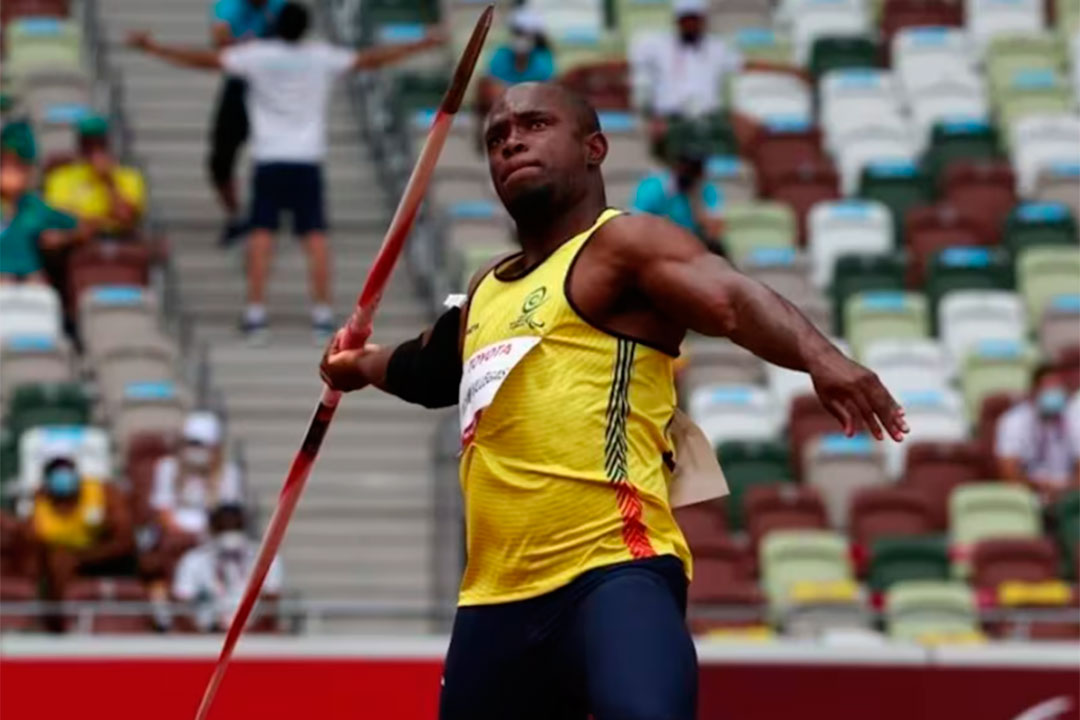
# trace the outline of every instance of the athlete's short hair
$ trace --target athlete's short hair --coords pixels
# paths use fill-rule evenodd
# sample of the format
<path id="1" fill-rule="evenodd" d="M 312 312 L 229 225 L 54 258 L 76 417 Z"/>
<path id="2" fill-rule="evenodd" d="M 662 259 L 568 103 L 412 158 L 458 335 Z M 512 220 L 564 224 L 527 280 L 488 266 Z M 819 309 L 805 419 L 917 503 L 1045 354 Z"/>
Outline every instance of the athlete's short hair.
<path id="1" fill-rule="evenodd" d="M 568 106 L 573 112 L 579 129 L 584 136 L 602 130 L 597 112 L 593 106 L 581 95 L 564 85 L 556 84 Z"/>

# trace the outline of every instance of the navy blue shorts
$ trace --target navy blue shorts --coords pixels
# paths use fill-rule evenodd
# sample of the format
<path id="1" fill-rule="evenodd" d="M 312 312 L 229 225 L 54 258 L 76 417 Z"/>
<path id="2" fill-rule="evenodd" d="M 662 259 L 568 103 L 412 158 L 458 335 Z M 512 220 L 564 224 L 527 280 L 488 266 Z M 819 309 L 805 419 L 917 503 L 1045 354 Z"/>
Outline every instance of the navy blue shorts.
<path id="1" fill-rule="evenodd" d="M 445 666 L 439 720 L 585 720 L 590 716 L 595 720 L 695 720 L 698 669 L 695 650 L 685 623 L 687 585 L 681 561 L 670 555 L 590 570 L 563 588 L 539 597 L 511 603 L 461 607 L 457 613 Z"/>
<path id="2" fill-rule="evenodd" d="M 275 231 L 279 230 L 281 213 L 288 211 L 292 216 L 294 233 L 299 237 L 314 231 L 324 231 L 327 226 L 325 217 L 322 169 L 319 164 L 309 163 L 269 162 L 256 164 L 253 177 L 251 224 L 253 228 Z"/>

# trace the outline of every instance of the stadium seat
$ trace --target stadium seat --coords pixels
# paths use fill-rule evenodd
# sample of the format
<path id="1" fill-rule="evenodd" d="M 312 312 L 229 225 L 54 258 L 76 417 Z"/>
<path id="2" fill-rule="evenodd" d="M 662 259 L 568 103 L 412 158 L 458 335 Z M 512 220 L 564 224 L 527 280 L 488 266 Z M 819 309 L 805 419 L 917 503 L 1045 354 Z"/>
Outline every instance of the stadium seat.
<path id="1" fill-rule="evenodd" d="M 1031 373 L 1037 359 L 1035 351 L 1025 343 L 1006 340 L 984 340 L 972 345 L 962 365 L 961 382 L 968 420 L 973 422 L 978 418 L 983 402 L 988 396 L 999 393 L 1027 391 L 1030 383 Z"/>
<path id="2" fill-rule="evenodd" d="M 867 346 L 863 359 L 865 365 L 876 373 L 881 381 L 894 395 L 901 392 L 944 389 L 948 386 L 952 373 L 950 362 L 942 346 L 934 340 L 892 340 L 877 340 Z"/>
<path id="3" fill-rule="evenodd" d="M 1056 530 L 1055 536 L 1061 550 L 1064 561 L 1065 576 L 1077 581 L 1077 549 L 1080 542 L 1080 490 L 1074 489 L 1065 493 L 1051 508 L 1051 512 Z"/>
<path id="4" fill-rule="evenodd" d="M 1080 119 L 1073 112 L 1048 115 L 1037 114 L 1020 119 L 1011 128 L 1007 136 L 1014 166 L 1017 170 L 1018 191 L 1021 196 L 1032 197 L 1039 173 L 1060 164 L 1072 166 L 1080 162 Z"/>
<path id="5" fill-rule="evenodd" d="M 896 640 L 915 641 L 933 636 L 948 635 L 969 635 L 978 631 L 975 599 L 973 593 L 965 584 L 958 582 L 927 580 L 906 580 L 892 584 L 886 594 L 885 606 L 886 622 L 889 635 Z"/>
<path id="6" fill-rule="evenodd" d="M 978 446 L 988 461 L 992 461 L 995 441 L 997 423 L 1001 416 L 1017 403 L 1025 399 L 1025 393 L 1014 391 L 1005 391 L 991 394 L 983 399 L 979 411 L 979 415 L 975 424 L 975 438 Z M 996 467 L 991 469 L 991 474 L 996 471 Z"/>
<path id="7" fill-rule="evenodd" d="M 843 149 L 860 142 L 868 136 L 912 138 L 910 123 L 896 97 L 885 100 L 872 96 L 864 101 L 862 108 L 855 102 L 837 103 L 839 110 L 832 104 L 827 110 L 823 107 L 821 116 L 826 148 L 836 157 L 842 157 Z"/>
<path id="8" fill-rule="evenodd" d="M 974 57 L 967 33 L 958 27 L 935 26 L 931 27 L 911 27 L 900 30 L 893 36 L 891 48 L 892 64 L 901 86 L 910 94 L 924 84 L 944 75 L 954 76 L 970 72 Z"/>
<path id="9" fill-rule="evenodd" d="M 869 255 L 882 255 L 890 252 L 893 246 L 892 221 L 888 209 L 882 204 L 874 201 L 847 200 L 819 202 L 812 207 L 808 220 L 808 246 L 811 262 L 811 279 L 818 288 L 827 289 L 832 284 L 835 268 L 841 256 L 854 254 Z"/>
<path id="10" fill-rule="evenodd" d="M 0 285 L 0 314 L 3 318 L 0 328 L 0 342 L 12 337 L 23 335 L 45 336 L 59 340 L 62 336 L 60 300 L 55 291 L 50 286 L 26 284 L 18 285 Z"/>
<path id="11" fill-rule="evenodd" d="M 1037 171 L 1032 196 L 1033 200 L 1039 203 L 1060 203 L 1067 207 L 1074 218 L 1080 217 L 1080 162 L 1069 162 L 1065 161 L 1043 166 Z"/>
<path id="12" fill-rule="evenodd" d="M 674 514 L 676 521 L 695 557 L 705 554 L 723 553 L 730 544 L 725 523 L 725 516 L 720 506 L 712 502 L 704 502 L 675 509 Z"/>
<path id="13" fill-rule="evenodd" d="M 797 233 L 797 221 L 794 211 L 785 204 L 776 202 L 755 202 L 755 203 L 735 205 L 725 208 L 724 217 L 724 242 L 728 255 L 736 264 L 741 263 L 753 250 L 772 248 L 795 248 Z"/>
<path id="14" fill-rule="evenodd" d="M 933 202 L 934 196 L 933 186 L 928 176 L 910 160 L 899 162 L 873 162 L 866 166 L 861 175 L 858 194 L 862 198 L 879 201 L 890 209 L 894 225 L 893 240 L 899 244 L 904 237 L 904 224 L 907 213 L 910 209 Z"/>
<path id="15" fill-rule="evenodd" d="M 751 576 L 750 569 L 754 563 L 748 558 L 744 549 L 728 541 L 729 551 L 722 554 L 716 553 L 695 557 L 694 578 L 688 589 L 688 599 L 691 606 L 689 622 L 693 633 L 710 633 L 720 629 L 728 629 L 759 625 L 763 620 L 764 596 L 757 583 Z M 706 614 L 709 605 L 722 607 L 726 611 L 740 611 L 735 617 L 725 614 L 713 617 Z M 706 610 L 700 614 L 696 610 Z"/>
<path id="16" fill-rule="evenodd" d="M 881 447 L 867 433 L 848 438 L 841 433 L 829 433 L 813 439 L 805 446 L 802 459 L 804 481 L 811 487 L 817 487 L 825 504 L 830 526 L 839 529 L 847 527 L 849 506 L 855 494 L 865 488 L 884 486 L 889 480 Z"/>
<path id="17" fill-rule="evenodd" d="M 962 24 L 962 8 L 960 4 L 946 0 L 885 0 L 880 25 L 884 48 L 892 54 L 894 45 L 894 39 L 900 31 L 909 28 L 913 30 L 929 30 L 937 27 L 958 26 Z M 892 57 L 893 63 L 896 64 L 896 58 Z"/>
<path id="18" fill-rule="evenodd" d="M 794 398 L 814 392 L 812 380 L 808 373 L 792 370 L 767 363 L 765 368 L 768 388 L 775 398 L 779 408 L 785 416 L 789 415 Z"/>
<path id="19" fill-rule="evenodd" d="M 852 580 L 852 573 L 847 544 L 843 537 L 834 532 L 826 530 L 803 529 L 799 530 L 776 530 L 763 539 L 759 549 L 759 560 L 762 584 L 769 602 L 774 609 L 783 608 L 792 604 L 794 600 L 792 596 L 795 584 L 804 581 L 823 582 Z"/>
<path id="20" fill-rule="evenodd" d="M 99 355 L 96 366 L 96 374 L 102 396 L 109 407 L 115 407 L 123 399 L 128 385 L 133 382 L 162 382 L 171 381 L 176 375 L 176 353 L 171 343 L 155 335 L 145 335 L 126 346 L 118 346 Z"/>
<path id="21" fill-rule="evenodd" d="M 827 433 L 836 432 L 841 429 L 839 421 L 826 410 L 816 395 L 812 393 L 796 397 L 790 404 L 788 422 L 788 435 L 790 447 L 790 457 L 801 458 L 805 447 L 813 438 Z M 798 478 L 801 478 L 802 468 L 801 463 L 795 462 L 792 467 Z"/>
<path id="22" fill-rule="evenodd" d="M 73 580 L 66 589 L 63 600 L 67 602 L 136 602 L 147 603 L 149 598 L 142 582 L 135 578 L 90 578 Z M 133 634 L 148 633 L 153 629 L 150 613 L 140 614 L 123 614 L 95 613 L 88 617 L 90 627 L 82 628 L 79 613 L 64 614 L 68 631 L 116 634 Z"/>
<path id="23" fill-rule="evenodd" d="M 152 291 L 140 286 L 114 285 L 101 285 L 89 289 L 78 299 L 79 309 L 79 325 L 83 341 L 90 356 L 96 358 L 116 348 L 130 344 L 132 338 L 158 334 L 157 305 Z"/>
<path id="24" fill-rule="evenodd" d="M 150 254 L 148 248 L 136 243 L 120 244 L 109 242 L 100 242 L 80 246 L 73 251 L 68 261 L 68 298 L 72 305 L 71 310 L 76 310 L 75 304 L 85 290 L 94 286 L 107 285 L 148 286 L 149 280 Z"/>
<path id="25" fill-rule="evenodd" d="M 780 65 L 793 64 L 793 47 L 790 37 L 778 29 L 770 27 L 750 27 L 737 30 L 732 37 L 732 41 L 737 51 L 743 56 L 746 61 L 755 62 L 774 63 Z"/>
<path id="26" fill-rule="evenodd" d="M 923 161 L 928 174 L 944 188 L 947 198 L 950 186 L 949 179 L 944 174 L 949 165 L 957 161 L 993 161 L 999 156 L 997 132 L 993 126 L 984 120 L 977 119 L 945 120 L 935 123 L 932 127 L 929 144 Z M 989 180 L 985 177 L 987 170 L 961 172 L 951 180 L 954 184 L 970 183 L 977 179 L 985 184 Z"/>
<path id="27" fill-rule="evenodd" d="M 731 441 L 720 444 L 717 449 L 717 456 L 729 485 L 730 493 L 726 501 L 728 513 L 728 525 L 734 530 L 744 529 L 744 499 L 748 489 L 757 486 L 791 482 L 792 474 L 788 449 L 782 444 L 774 440 L 760 441 Z"/>
<path id="28" fill-rule="evenodd" d="M 1007 130 L 1013 128 L 1018 121 L 1025 117 L 1035 115 L 1049 115 L 1073 112 L 1075 108 L 1075 100 L 1063 77 L 1051 71 L 1031 70 L 1033 71 L 1019 71 L 1014 74 L 1010 83 L 998 91 L 995 97 L 996 110 L 999 124 Z"/>
<path id="29" fill-rule="evenodd" d="M 879 50 L 873 40 L 868 37 L 850 36 L 823 36 L 817 38 L 812 45 L 809 64 L 810 72 L 814 78 L 820 78 L 830 71 L 839 69 L 862 68 L 872 68 L 878 64 Z"/>
<path id="30" fill-rule="evenodd" d="M 802 80 L 793 74 L 774 72 L 750 71 L 738 74 L 731 80 L 731 97 L 732 107 L 741 114 L 766 122 L 773 118 L 784 118 L 805 123 L 813 117 L 813 104 L 810 90 Z"/>
<path id="31" fill-rule="evenodd" d="M 696 389 L 709 385 L 756 385 L 763 379 L 763 362 L 751 353 L 725 338 L 707 338 L 699 336 L 694 336 L 687 341 L 685 347 L 689 363 L 681 372 L 678 378 L 681 392 L 687 397 L 691 397 Z"/>
<path id="32" fill-rule="evenodd" d="M 942 299 L 952 293 L 986 290 L 1008 291 L 1014 288 L 1012 263 L 1008 253 L 998 248 L 967 247 L 945 248 L 933 256 L 928 269 L 926 291 L 930 305 L 934 331 L 939 332 L 941 328 L 940 319 Z"/>
<path id="33" fill-rule="evenodd" d="M 856 190 L 865 168 L 872 164 L 884 164 L 894 169 L 913 162 L 917 153 L 917 146 L 915 138 L 909 130 L 878 125 L 864 127 L 847 134 L 838 149 L 842 180 L 842 187 L 845 195 L 853 194 Z"/>
<path id="34" fill-rule="evenodd" d="M 1075 245 L 1071 247 L 1028 247 L 1018 254 L 1016 270 L 1018 290 L 1025 302 L 1029 320 L 1034 325 L 1040 320 L 1044 311 L 1054 297 L 1075 293 L 1077 289 L 1077 278 L 1080 273 L 1080 247 Z"/>
<path id="35" fill-rule="evenodd" d="M 1038 501 L 1033 492 L 1025 487 L 1009 483 L 974 483 L 957 487 L 952 493 L 949 504 L 950 522 L 950 538 L 953 543 L 970 547 L 984 540 L 1010 537 L 1037 538 L 1041 532 Z"/>
<path id="36" fill-rule="evenodd" d="M 781 419 L 771 395 L 764 388 L 748 385 L 712 385 L 698 388 L 689 399 L 690 414 L 701 428 L 713 445 L 729 440 L 764 440 L 775 436 L 779 429 Z"/>
<path id="37" fill-rule="evenodd" d="M 847 528 L 853 542 L 868 551 L 880 539 L 916 535 L 923 535 L 933 532 L 935 528 L 933 511 L 927 498 L 914 489 L 901 486 L 863 487 L 851 499 Z"/>
<path id="38" fill-rule="evenodd" d="M 832 273 L 831 294 L 834 316 L 834 327 L 837 333 L 842 335 L 846 334 L 846 326 L 844 322 L 844 309 L 850 298 L 858 293 L 874 291 L 901 291 L 905 288 L 906 261 L 903 255 L 894 253 L 875 255 L 847 254 L 836 259 L 835 269 Z"/>
<path id="39" fill-rule="evenodd" d="M 14 79 L 21 79 L 31 72 L 44 69 L 78 69 L 82 61 L 82 33 L 76 21 L 54 17 L 25 17 L 13 22 L 5 30 L 5 46 L 7 57 L 5 74 Z"/>
<path id="40" fill-rule="evenodd" d="M 793 248 L 762 248 L 750 250 L 738 265 L 741 271 L 768 286 L 781 295 L 794 301 L 814 291 L 809 281 L 809 260 L 803 253 Z"/>
<path id="41" fill-rule="evenodd" d="M 768 189 L 767 177 L 774 177 L 807 164 L 826 160 L 822 152 L 820 131 L 811 125 L 808 121 L 800 119 L 770 118 L 763 122 L 759 130 L 748 143 L 746 154 L 755 165 L 760 192 L 764 192 Z"/>
<path id="42" fill-rule="evenodd" d="M 9 425 L 17 438 L 28 429 L 44 425 L 84 425 L 90 422 L 90 401 L 80 384 L 66 382 L 53 384 L 36 384 L 22 385 L 14 389 L 9 411 Z"/>
<path id="43" fill-rule="evenodd" d="M 1040 31 L 1045 25 L 1045 13 L 1044 4 L 1036 0 L 965 0 L 965 12 L 967 27 L 977 45 L 981 48 L 986 48 L 995 36 L 1018 31 Z"/>
<path id="44" fill-rule="evenodd" d="M 694 550 L 695 560 L 694 579 L 690 587 L 690 603 L 715 602 L 714 597 L 732 585 L 752 582 L 752 572 L 753 564 L 747 554 L 747 549 L 729 537 L 723 537 L 705 550 Z"/>
<path id="45" fill-rule="evenodd" d="M 807 162 L 779 173 L 765 173 L 761 176 L 766 185 L 764 194 L 772 200 L 784 203 L 791 207 L 796 214 L 799 226 L 799 244 L 805 245 L 807 233 L 807 217 L 813 207 L 820 203 L 839 199 L 839 177 L 831 163 L 825 159 Z"/>
<path id="46" fill-rule="evenodd" d="M 845 68 L 830 71 L 819 77 L 818 86 L 821 119 L 828 134 L 830 122 L 844 115 L 861 114 L 870 116 L 886 114 L 900 111 L 898 92 L 893 76 L 889 71 L 867 68 Z"/>
<path id="47" fill-rule="evenodd" d="M 1008 161 L 983 160 L 975 161 L 957 159 L 950 162 L 945 166 L 942 182 L 945 201 L 957 208 L 962 213 L 975 219 L 984 225 L 984 234 L 996 243 L 1000 237 L 1001 227 L 1008 213 L 1019 202 L 1015 190 L 1016 178 Z"/>
<path id="48" fill-rule="evenodd" d="M 956 157 L 993 157 L 986 152 L 997 148 L 986 148 L 984 139 L 989 129 L 988 120 L 990 109 L 982 83 L 975 84 L 962 76 L 945 76 L 936 83 L 923 85 L 911 99 L 912 116 L 918 138 L 925 144 L 927 140 L 930 153 L 926 160 L 930 173 L 936 176 L 945 162 Z"/>
<path id="49" fill-rule="evenodd" d="M 867 346 L 873 341 L 885 339 L 919 339 L 928 337 L 929 325 L 928 311 L 925 297 L 915 293 L 884 291 L 867 291 L 853 295 L 846 301 L 844 309 L 844 324 L 846 331 L 846 338 L 850 343 L 857 358 L 862 358 Z"/>
<path id="50" fill-rule="evenodd" d="M 947 581 L 950 576 L 950 566 L 945 539 L 941 536 L 927 534 L 880 537 L 871 543 L 868 585 L 874 592 L 884 592 L 897 583 L 916 580 Z"/>
<path id="51" fill-rule="evenodd" d="M 1077 328 L 1080 328 L 1080 294 L 1056 295 L 1050 299 L 1043 312 L 1037 331 L 1040 349 L 1047 357 L 1055 357 L 1076 344 L 1078 333 Z"/>
<path id="52" fill-rule="evenodd" d="M 823 529 L 828 527 L 826 509 L 816 489 L 792 483 L 781 483 L 769 485 L 757 485 L 747 489 L 744 498 L 746 528 L 753 548 L 759 548 L 762 539 L 776 531 L 799 529 Z"/>
<path id="53" fill-rule="evenodd" d="M 738 153 L 738 145 L 730 121 L 725 113 L 716 113 L 700 118 L 675 118 L 669 121 L 663 139 L 663 151 L 667 157 L 677 157 L 685 148 L 697 153 L 704 152 L 711 156 L 731 157 Z"/>
<path id="54" fill-rule="evenodd" d="M 637 116 L 628 112 L 604 111 L 598 113 L 601 127 L 609 141 L 609 150 L 605 162 L 605 178 L 615 180 L 626 178 L 639 178 L 643 168 L 648 168 L 653 164 L 651 153 Z"/>
<path id="55" fill-rule="evenodd" d="M 990 239 L 981 223 L 947 202 L 934 205 L 915 207 L 909 210 L 905 219 L 905 237 L 909 255 L 906 280 L 910 288 L 920 288 L 924 286 L 928 266 L 935 255 L 946 248 L 988 245 Z"/>
<path id="56" fill-rule="evenodd" d="M 7 427 L 1 427 L 0 432 L 0 499 L 7 499 L 8 492 L 6 488 L 10 482 L 17 478 L 19 471 L 19 457 L 18 446 L 13 435 Z"/>
<path id="57" fill-rule="evenodd" d="M 80 474 L 105 481 L 112 478 L 112 449 L 109 436 L 102 428 L 81 426 L 46 426 L 34 428 L 24 433 L 18 442 L 20 494 L 28 497 L 40 486 L 44 465 L 54 457 L 62 455 L 74 458 Z"/>
<path id="58" fill-rule="evenodd" d="M 795 47 L 794 56 L 799 65 L 807 66 L 810 62 L 812 49 L 819 38 L 830 37 L 866 37 L 870 29 L 869 17 L 861 5 L 843 0 L 804 0 L 791 18 L 792 26 L 792 35 Z"/>
<path id="59" fill-rule="evenodd" d="M 1003 290 L 960 290 L 948 294 L 939 307 L 939 327 L 942 341 L 954 363 L 959 367 L 973 347 L 980 342 L 991 341 L 1021 342 L 1026 338 L 1028 325 L 1023 304 L 1016 293 Z"/>
<path id="60" fill-rule="evenodd" d="M 136 433 L 129 441 L 124 462 L 125 473 L 129 483 L 134 519 L 137 526 L 149 523 L 153 520 L 150 504 L 150 499 L 153 488 L 155 466 L 160 459 L 175 452 L 179 444 L 177 436 L 153 432 L 147 433 Z"/>
<path id="61" fill-rule="evenodd" d="M 726 205 L 750 202 L 754 200 L 756 192 L 756 177 L 753 167 L 733 155 L 714 155 L 706 161 L 706 174 L 708 179 L 717 189 Z"/>
<path id="62" fill-rule="evenodd" d="M 1075 249 L 1078 243 L 1077 223 L 1066 205 L 1055 203 L 1024 203 L 1014 208 L 1007 218 L 1004 233 L 1004 242 L 1006 247 L 1018 257 L 1024 249 L 1042 245 L 1060 245 Z"/>
<path id="63" fill-rule="evenodd" d="M 13 335 L 7 337 L 0 345 L 0 396 L 6 400 L 17 386 L 32 383 L 62 383 L 72 380 L 72 360 L 70 346 L 60 338 L 48 335 Z"/>
<path id="64" fill-rule="evenodd" d="M 1013 78 L 1017 72 L 1035 70 L 1056 72 L 1065 66 L 1063 48 L 1059 39 L 1049 32 L 1028 32 L 1003 33 L 992 38 L 986 50 L 986 71 L 992 87 L 996 89 L 1007 85 Z"/>
<path id="65" fill-rule="evenodd" d="M 0 631 L 7 633 L 16 633 L 36 630 L 37 621 L 33 614 L 11 612 L 11 603 L 31 603 L 38 600 L 39 590 L 39 584 L 37 578 L 29 578 L 10 575 L 5 575 L 0 580 Z M 2 608 L 8 608 L 7 612 L 3 612 Z"/>
<path id="66" fill-rule="evenodd" d="M 902 484 L 918 492 L 929 502 L 935 529 L 945 529 L 948 517 L 948 498 L 957 486 L 978 480 L 986 476 L 985 469 L 989 458 L 977 444 L 966 441 L 942 441 L 931 440 L 912 442 L 907 450 L 906 463 Z"/>
<path id="67" fill-rule="evenodd" d="M 136 434 L 146 432 L 160 432 L 166 434 L 177 434 L 182 425 L 187 403 L 179 388 L 173 382 L 135 382 L 127 384 L 117 407 L 110 410 L 114 432 L 114 437 L 122 453 L 126 452 L 128 443 Z"/>
<path id="68" fill-rule="evenodd" d="M 1055 579 L 1058 575 L 1059 564 L 1053 543 L 1049 538 L 1003 538 L 982 540 L 975 545 L 971 558 L 972 572 L 971 583 L 978 588 L 997 589 L 1001 584 L 1010 581 L 1020 581 L 1032 583 Z"/>
<path id="69" fill-rule="evenodd" d="M 948 388 L 929 388 L 920 390 L 899 391 L 897 401 L 904 407 L 910 430 L 903 444 L 886 443 L 884 447 L 890 477 L 900 477 L 904 474 L 907 445 L 925 440 L 956 441 L 966 439 L 968 425 L 963 412 L 963 403 L 959 394 Z"/>

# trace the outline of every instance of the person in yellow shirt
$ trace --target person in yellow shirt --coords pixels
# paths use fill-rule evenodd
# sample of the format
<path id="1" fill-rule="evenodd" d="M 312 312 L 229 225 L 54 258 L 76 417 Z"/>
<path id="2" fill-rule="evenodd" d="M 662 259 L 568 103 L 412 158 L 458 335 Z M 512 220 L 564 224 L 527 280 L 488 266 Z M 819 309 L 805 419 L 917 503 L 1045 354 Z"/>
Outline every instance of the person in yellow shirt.
<path id="1" fill-rule="evenodd" d="M 771 363 L 809 373 L 819 397 L 849 435 L 862 431 L 900 441 L 908 430 L 903 411 L 873 373 L 846 357 L 790 303 L 711 253 L 693 233 L 663 217 L 621 212 L 608 206 L 601 167 L 609 148 L 594 109 L 567 89 L 554 84 L 528 83 L 512 86 L 497 100 L 486 120 L 484 136 L 492 183 L 516 225 L 520 251 L 498 259 L 474 276 L 465 307 L 448 310 L 421 337 L 396 346 L 341 349 L 339 332 L 323 357 L 321 376 L 333 389 L 350 392 L 370 384 L 407 401 L 433 408 L 458 404 L 462 449 L 460 463 L 468 555 L 441 691 L 439 720 L 693 720 L 696 716 L 697 662 L 684 617 L 692 557 L 672 512 L 669 490 L 680 457 L 669 426 L 677 408 L 672 365 L 687 331 L 728 338 Z"/>
<path id="2" fill-rule="evenodd" d="M 139 170 L 118 164 L 111 153 L 108 140 L 109 124 L 105 118 L 93 115 L 82 118 L 77 125 L 79 157 L 73 162 L 60 166 L 49 173 L 45 180 L 45 199 L 48 204 L 78 218 L 86 227 L 91 236 L 128 237 L 136 232 L 145 209 L 146 195 L 144 178 Z"/>

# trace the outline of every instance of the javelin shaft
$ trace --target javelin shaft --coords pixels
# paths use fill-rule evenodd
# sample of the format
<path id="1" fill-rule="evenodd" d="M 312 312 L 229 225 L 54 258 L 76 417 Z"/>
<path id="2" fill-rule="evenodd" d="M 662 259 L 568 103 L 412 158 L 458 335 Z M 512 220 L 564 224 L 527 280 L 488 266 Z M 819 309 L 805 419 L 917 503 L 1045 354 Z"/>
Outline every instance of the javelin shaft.
<path id="1" fill-rule="evenodd" d="M 371 333 L 372 317 L 414 222 L 439 156 L 463 97 L 491 23 L 494 7 L 488 6 L 480 17 L 455 72 L 454 77 L 437 113 L 386 234 L 383 244 L 374 261 L 359 297 L 356 309 L 345 326 L 344 348 L 361 348 Z M 206 720 L 238 640 L 257 601 L 267 573 L 284 537 L 286 530 L 340 401 L 341 393 L 324 386 L 320 400 L 307 429 L 300 449 L 294 457 L 247 582 L 241 602 L 231 621 L 220 655 L 197 712 L 196 720 Z"/>

